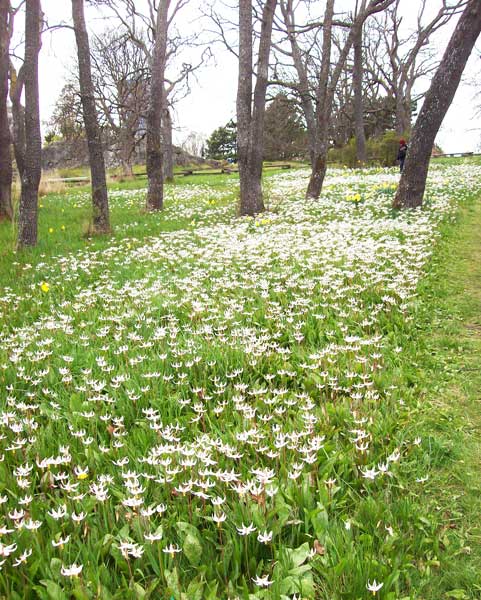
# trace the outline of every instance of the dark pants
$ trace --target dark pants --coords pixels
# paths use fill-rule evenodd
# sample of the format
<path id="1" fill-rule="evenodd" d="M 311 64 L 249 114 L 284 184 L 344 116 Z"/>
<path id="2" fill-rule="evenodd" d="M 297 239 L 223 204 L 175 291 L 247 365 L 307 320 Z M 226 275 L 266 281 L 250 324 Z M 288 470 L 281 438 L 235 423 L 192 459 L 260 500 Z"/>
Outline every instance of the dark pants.
<path id="1" fill-rule="evenodd" d="M 401 158 L 400 160 L 399 158 L 400 167 L 400 171 L 402 174 L 404 167 L 405 158 Z"/>

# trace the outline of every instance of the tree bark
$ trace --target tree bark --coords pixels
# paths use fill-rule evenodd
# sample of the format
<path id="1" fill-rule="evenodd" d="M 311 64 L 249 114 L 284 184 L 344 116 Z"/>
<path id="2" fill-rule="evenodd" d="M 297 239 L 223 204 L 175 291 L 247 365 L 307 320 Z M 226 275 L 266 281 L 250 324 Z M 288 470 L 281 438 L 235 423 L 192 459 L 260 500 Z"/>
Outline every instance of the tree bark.
<path id="1" fill-rule="evenodd" d="M 13 142 L 16 166 L 21 178 L 25 169 L 26 144 L 25 125 L 25 109 L 21 102 L 21 98 L 24 86 L 24 72 L 25 74 L 24 64 L 19 70 L 18 75 L 12 63 L 10 63 L 10 99 L 12 106 L 13 128 Z"/>
<path id="2" fill-rule="evenodd" d="M 21 195 L 19 207 L 19 217 L 17 245 L 19 249 L 37 244 L 38 230 L 38 191 L 41 175 L 41 139 L 39 105 L 38 55 L 40 50 L 41 13 L 40 0 L 30 0 L 26 3 L 25 16 L 25 59 L 24 63 L 25 75 L 25 136 L 26 140 L 24 169 L 21 178 Z"/>
<path id="3" fill-rule="evenodd" d="M 122 175 L 129 177 L 133 177 L 133 162 L 136 145 L 136 141 L 134 136 L 127 126 L 119 129 L 116 132 L 119 139 L 119 143 L 120 147 L 119 152 L 122 171 Z"/>
<path id="4" fill-rule="evenodd" d="M 311 165 L 311 174 L 306 193 L 306 198 L 319 198 L 327 169 L 328 139 L 328 131 L 332 110 L 332 99 L 333 95 L 329 90 L 329 86 L 333 87 L 337 84 L 337 80 L 329 82 L 329 78 L 331 66 L 332 24 L 334 12 L 334 0 L 327 0 L 324 17 L 323 30 L 322 61 L 316 95 L 316 119 L 317 123 L 316 136 L 319 140 L 314 159 Z M 347 54 L 347 50 L 344 57 L 343 64 Z"/>
<path id="5" fill-rule="evenodd" d="M 162 136 L 161 131 L 162 113 L 164 106 L 164 82 L 166 62 L 169 0 L 160 0 L 157 11 L 155 42 L 152 56 L 150 93 L 147 120 L 147 169 L 148 181 L 147 210 L 163 210 L 163 189 L 164 185 Z"/>
<path id="6" fill-rule="evenodd" d="M 330 114 L 320 113 L 318 117 L 317 132 L 319 137 L 315 146 L 313 159 L 311 163 L 311 173 L 306 193 L 306 198 L 318 199 L 320 195 L 327 170 L 327 161 L 329 145 L 328 134 L 330 118 Z"/>
<path id="7" fill-rule="evenodd" d="M 72 14 L 76 39 L 79 70 L 80 91 L 85 129 L 87 138 L 92 187 L 93 217 L 93 228 L 95 233 L 108 233 L 110 229 L 110 218 L 103 149 L 98 121 L 91 70 L 91 63 L 89 42 L 84 15 L 84 5 L 83 0 L 72 0 Z"/>
<path id="8" fill-rule="evenodd" d="M 361 24 L 356 31 L 353 43 L 354 54 L 353 75 L 354 111 L 356 146 L 356 152 L 357 160 L 360 166 L 364 166 L 367 161 L 366 140 L 364 124 L 363 80 L 363 29 Z"/>
<path id="9" fill-rule="evenodd" d="M 411 114 L 410 107 L 408 108 L 406 99 L 400 95 L 396 95 L 396 133 L 400 136 L 408 135 L 411 129 Z"/>
<path id="10" fill-rule="evenodd" d="M 172 120 L 169 108 L 168 107 L 163 110 L 163 117 L 161 126 L 162 130 L 162 137 L 164 164 L 163 163 L 165 181 L 172 182 L 174 178 L 174 171 L 173 173 L 174 165 L 173 149 L 172 132 Z"/>
<path id="11" fill-rule="evenodd" d="M 263 9 L 257 65 L 256 83 L 252 100 L 253 45 L 252 32 L 252 0 L 239 0 L 239 66 L 237 100 L 236 104 L 237 112 L 237 140 L 240 186 L 240 214 L 253 216 L 265 210 L 262 195 L 262 171 L 265 101 L 268 79 L 268 71 L 273 19 L 277 0 L 266 0 Z"/>
<path id="12" fill-rule="evenodd" d="M 310 161 L 312 165 L 315 161 L 316 151 L 316 145 L 318 137 L 316 133 L 317 126 L 308 74 L 303 62 L 302 53 L 296 38 L 296 28 L 293 4 L 293 0 L 283 0 L 281 3 L 281 9 L 286 27 L 287 35 L 290 43 L 293 62 L 298 78 L 298 90 L 300 101 L 306 124 Z"/>
<path id="13" fill-rule="evenodd" d="M 481 32 L 481 2 L 477 0 L 469 0 L 457 24 L 438 68 L 434 76 L 413 130 L 400 183 L 394 202 L 394 207 L 412 208 L 422 206 L 430 157 L 435 138 L 457 90 L 463 71 L 478 37 Z"/>
<path id="14" fill-rule="evenodd" d="M 8 118 L 7 102 L 8 94 L 9 52 L 10 35 L 9 28 L 9 12 L 10 4 L 9 0 L 0 0 L 0 220 L 13 220 L 13 212 L 11 196 L 13 171 L 12 169 L 11 140 Z"/>

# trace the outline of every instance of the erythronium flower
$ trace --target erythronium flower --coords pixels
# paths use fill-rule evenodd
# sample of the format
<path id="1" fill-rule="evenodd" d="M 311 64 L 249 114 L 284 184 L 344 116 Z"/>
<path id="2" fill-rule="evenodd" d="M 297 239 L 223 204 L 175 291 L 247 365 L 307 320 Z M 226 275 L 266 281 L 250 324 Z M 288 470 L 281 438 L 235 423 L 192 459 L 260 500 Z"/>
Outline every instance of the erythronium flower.
<path id="1" fill-rule="evenodd" d="M 272 539 L 273 535 L 272 531 L 269 532 L 268 533 L 266 529 L 263 533 L 259 533 L 257 537 L 258 541 L 265 544 L 269 543 Z"/>
<path id="2" fill-rule="evenodd" d="M 212 520 L 220 527 L 220 524 L 225 521 L 227 517 L 226 516 L 224 512 L 222 512 L 218 514 L 216 513 L 212 516 Z"/>
<path id="3" fill-rule="evenodd" d="M 170 554 L 172 558 L 173 558 L 176 553 L 180 553 L 181 552 L 181 548 L 178 547 L 178 546 L 171 544 L 170 545 L 162 549 L 162 552 L 168 554 Z"/>
<path id="4" fill-rule="evenodd" d="M 28 530 L 35 530 L 39 529 L 42 524 L 42 521 L 35 521 L 31 519 L 30 519 L 22 521 L 23 527 L 27 529 Z"/>
<path id="5" fill-rule="evenodd" d="M 13 564 L 14 568 L 26 562 L 29 557 L 32 553 L 32 549 L 27 549 L 18 557 L 16 559 Z"/>
<path id="6" fill-rule="evenodd" d="M 148 533 L 144 535 L 144 538 L 148 541 L 152 543 L 152 542 L 161 540 L 163 536 L 162 533 Z"/>
<path id="7" fill-rule="evenodd" d="M 12 533 L 16 530 L 12 529 L 10 529 L 3 525 L 3 526 L 0 527 L 0 537 L 1 535 L 5 535 L 11 533 Z"/>
<path id="8" fill-rule="evenodd" d="M 4 556 L 7 557 L 14 552 L 17 548 L 17 544 L 14 543 L 10 545 L 5 545 L 1 543 L 0 544 L 0 556 Z"/>
<path id="9" fill-rule="evenodd" d="M 368 591 L 372 592 L 374 596 L 383 586 L 383 583 L 379 583 L 374 579 L 372 583 L 368 580 L 366 587 Z"/>
<path id="10" fill-rule="evenodd" d="M 269 587 L 274 582 L 271 580 L 269 580 L 269 575 L 262 577 L 255 576 L 252 580 L 257 586 L 262 587 Z"/>
<path id="11" fill-rule="evenodd" d="M 129 555 L 135 558 L 140 558 L 144 551 L 143 547 L 138 544 L 133 543 L 129 542 L 121 542 L 119 546 L 120 551 L 125 558 L 128 558 Z"/>
<path id="12" fill-rule="evenodd" d="M 64 565 L 62 565 L 61 570 L 61 574 L 66 577 L 74 577 L 78 576 L 81 572 L 83 568 L 83 565 L 78 565 L 74 563 L 68 567 Z"/>
<path id="13" fill-rule="evenodd" d="M 368 479 L 374 480 L 378 474 L 378 470 L 377 472 L 374 468 L 372 469 L 366 469 L 363 471 L 361 471 L 362 473 L 363 478 Z"/>
<path id="14" fill-rule="evenodd" d="M 47 512 L 47 514 L 56 520 L 60 519 L 66 516 L 67 516 L 67 508 L 65 504 L 56 509 L 51 509 L 51 510 Z"/>
<path id="15" fill-rule="evenodd" d="M 83 511 L 78 514 L 74 513 L 71 514 L 71 517 L 74 522 L 80 522 L 84 520 L 87 515 Z"/>
<path id="16" fill-rule="evenodd" d="M 243 524 L 242 525 L 241 527 L 236 527 L 236 528 L 238 532 L 241 536 L 245 536 L 248 535 L 256 530 L 256 527 L 255 527 L 252 522 L 251 524 L 247 526 Z"/>
<path id="17" fill-rule="evenodd" d="M 77 479 L 82 480 L 87 479 L 89 470 L 88 466 L 84 468 L 78 467 L 74 467 L 74 472 L 77 478 Z"/>
<path id="18" fill-rule="evenodd" d="M 60 537 L 57 541 L 53 540 L 51 542 L 53 547 L 58 547 L 62 548 L 64 545 L 68 543 L 70 539 L 70 535 L 66 535 L 64 538 Z"/>

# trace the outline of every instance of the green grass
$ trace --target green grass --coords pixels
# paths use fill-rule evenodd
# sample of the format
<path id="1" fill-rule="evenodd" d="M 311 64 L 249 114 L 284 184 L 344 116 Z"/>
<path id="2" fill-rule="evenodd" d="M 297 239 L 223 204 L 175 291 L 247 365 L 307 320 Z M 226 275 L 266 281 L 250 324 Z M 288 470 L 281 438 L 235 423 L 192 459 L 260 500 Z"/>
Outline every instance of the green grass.
<path id="1" fill-rule="evenodd" d="M 481 422 L 480 402 L 481 378 L 481 198 L 479 196 L 460 212 L 457 227 L 450 230 L 438 253 L 434 271 L 421 286 L 421 294 L 427 301 L 419 316 L 419 322 L 423 332 L 421 357 L 416 357 L 423 366 L 422 380 L 427 389 L 420 415 L 420 431 L 429 432 L 432 441 L 438 448 L 438 457 L 425 495 L 420 500 L 425 503 L 438 522 L 442 547 L 439 567 L 433 571 L 430 580 L 423 589 L 423 598 L 435 600 L 442 598 L 481 598 L 481 528 L 479 516 L 481 512 L 481 444 L 480 440 Z"/>
<path id="2" fill-rule="evenodd" d="M 445 157 L 435 158 L 431 161 L 435 164 L 445 165 L 450 166 L 467 164 L 470 165 L 481 165 L 481 156 L 473 156 L 471 157 Z"/>

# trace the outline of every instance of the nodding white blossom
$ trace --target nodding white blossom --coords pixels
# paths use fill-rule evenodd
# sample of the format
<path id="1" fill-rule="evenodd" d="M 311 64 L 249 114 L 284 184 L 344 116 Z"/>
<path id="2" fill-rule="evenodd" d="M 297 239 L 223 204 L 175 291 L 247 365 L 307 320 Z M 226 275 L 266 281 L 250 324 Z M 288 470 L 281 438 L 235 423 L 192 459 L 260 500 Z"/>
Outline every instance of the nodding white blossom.
<path id="1" fill-rule="evenodd" d="M 160 533 L 150 533 L 144 534 L 144 538 L 148 541 L 152 543 L 153 542 L 161 540 L 163 536 L 162 532 L 158 532 Z"/>
<path id="2" fill-rule="evenodd" d="M 219 513 L 214 513 L 212 516 L 212 521 L 216 523 L 216 524 L 220 526 L 221 523 L 226 521 L 227 517 L 225 513 L 223 512 Z"/>
<path id="3" fill-rule="evenodd" d="M 142 546 L 139 544 L 128 542 L 121 542 L 119 545 L 119 549 L 122 555 L 126 558 L 130 556 L 136 558 L 140 558 L 143 554 L 144 550 Z"/>
<path id="4" fill-rule="evenodd" d="M 68 543 L 69 543 L 70 539 L 70 535 L 66 535 L 65 537 L 60 537 L 56 540 L 51 540 L 51 543 L 53 547 L 62 547 Z"/>
<path id="5" fill-rule="evenodd" d="M 272 531 L 268 532 L 266 529 L 263 533 L 259 532 L 257 538 L 260 543 L 262 543 L 266 544 L 272 541 L 273 536 L 273 532 Z"/>
<path id="6" fill-rule="evenodd" d="M 429 476 L 423 476 L 425 477 L 416 478 L 416 482 L 418 483 L 422 483 L 426 482 L 429 478 Z"/>
<path id="7" fill-rule="evenodd" d="M 64 504 L 56 509 L 54 508 L 47 512 L 47 514 L 56 520 L 62 519 L 68 515 L 66 505 Z"/>
<path id="8" fill-rule="evenodd" d="M 368 469 L 366 468 L 365 470 L 361 470 L 361 471 L 363 478 L 373 480 L 376 478 L 379 473 L 379 471 L 377 471 L 373 468 L 374 469 Z"/>
<path id="9" fill-rule="evenodd" d="M 173 558 L 174 556 L 174 555 L 181 552 L 181 548 L 176 545 L 172 544 L 170 544 L 170 545 L 163 548 L 162 551 L 163 553 L 170 554 Z"/>
<path id="10" fill-rule="evenodd" d="M 374 579 L 372 583 L 368 580 L 366 587 L 368 591 L 372 592 L 374 596 L 384 585 L 383 583 L 379 583 Z"/>
<path id="11" fill-rule="evenodd" d="M 8 557 L 11 554 L 16 551 L 17 547 L 17 544 L 15 543 L 8 545 L 7 545 L 0 543 L 0 556 Z"/>
<path id="12" fill-rule="evenodd" d="M 87 514 L 82 511 L 83 512 L 78 513 L 78 514 L 73 512 L 71 515 L 71 518 L 73 521 L 78 523 L 82 521 L 86 518 Z"/>
<path id="13" fill-rule="evenodd" d="M 25 529 L 34 531 L 40 528 L 42 524 L 42 521 L 41 521 L 29 519 L 22 522 L 22 525 Z"/>
<path id="14" fill-rule="evenodd" d="M 241 527 L 236 527 L 237 531 L 238 531 L 239 535 L 244 536 L 248 535 L 256 531 L 256 527 L 255 527 L 252 522 L 251 524 L 246 526 L 247 525 L 242 524 Z"/>
<path id="15" fill-rule="evenodd" d="M 75 563 L 71 564 L 73 565 L 68 566 L 62 565 L 61 570 L 61 574 L 66 577 L 76 577 L 81 573 L 83 569 L 83 565 L 78 565 Z"/>
<path id="16" fill-rule="evenodd" d="M 254 584 L 260 587 L 268 587 L 273 584 L 273 580 L 270 580 L 268 575 L 267 575 L 263 577 L 255 576 L 257 577 L 251 579 L 254 583 Z"/>
<path id="17" fill-rule="evenodd" d="M 26 563 L 27 559 L 32 555 L 32 549 L 26 549 L 21 555 L 17 557 L 13 563 L 14 568 L 15 567 L 19 566 L 22 564 Z"/>

